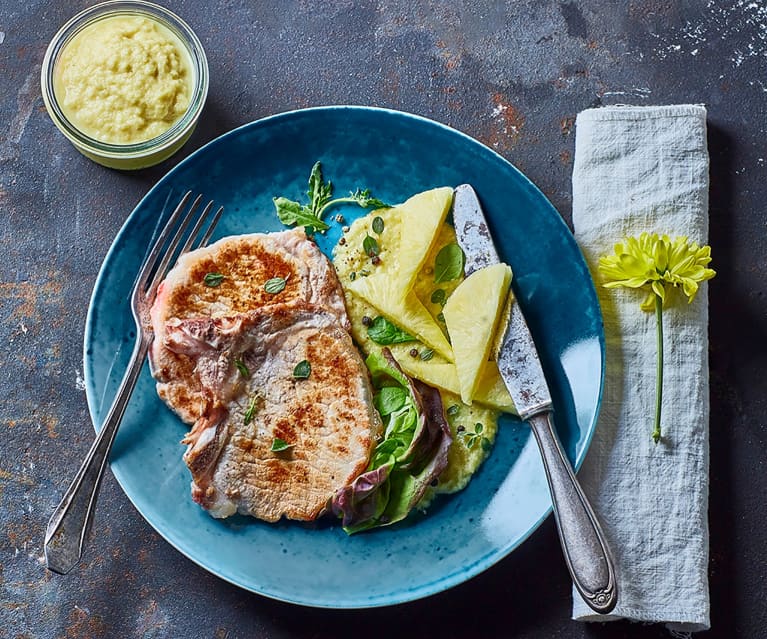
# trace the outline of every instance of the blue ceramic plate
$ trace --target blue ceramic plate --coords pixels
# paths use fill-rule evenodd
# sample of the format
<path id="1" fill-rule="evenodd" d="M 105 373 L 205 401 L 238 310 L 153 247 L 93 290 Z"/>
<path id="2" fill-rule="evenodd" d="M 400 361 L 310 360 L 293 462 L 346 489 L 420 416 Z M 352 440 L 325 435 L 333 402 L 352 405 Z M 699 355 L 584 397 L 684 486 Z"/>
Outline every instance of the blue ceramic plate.
<path id="1" fill-rule="evenodd" d="M 318 158 L 339 194 L 361 186 L 388 202 L 400 202 L 417 192 L 439 186 L 472 183 L 482 200 L 503 260 L 513 266 L 515 292 L 531 326 L 554 397 L 558 432 L 571 461 L 580 466 L 595 427 L 603 379 L 604 343 L 600 311 L 589 273 L 571 233 L 542 193 L 506 160 L 473 139 L 440 124 L 401 112 L 359 107 L 327 107 L 286 113 L 248 124 L 209 143 L 169 172 L 141 201 L 121 229 L 103 265 L 93 293 L 85 334 L 85 377 L 89 408 L 94 424 L 101 424 L 127 363 L 135 335 L 128 304 L 129 290 L 156 227 L 188 188 L 226 206 L 215 236 L 282 229 L 272 206 L 272 196 L 305 197 L 309 169 Z M 276 599 L 317 607 L 354 608 L 390 605 L 431 595 L 471 578 L 503 558 L 535 530 L 550 511 L 551 502 L 537 448 L 526 425 L 504 417 L 493 453 L 464 492 L 439 498 L 425 515 L 415 514 L 399 525 L 349 537 L 336 524 L 265 523 L 240 516 L 221 521 L 210 517 L 190 499 L 190 475 L 182 460 L 184 426 L 158 399 L 148 370 L 145 366 L 116 440 L 111 460 L 115 476 L 140 513 L 172 545 L 207 570 L 239 586 Z M 328 253 L 339 234 L 338 225 L 320 245 Z M 343 210 L 350 219 L 361 210 Z"/>

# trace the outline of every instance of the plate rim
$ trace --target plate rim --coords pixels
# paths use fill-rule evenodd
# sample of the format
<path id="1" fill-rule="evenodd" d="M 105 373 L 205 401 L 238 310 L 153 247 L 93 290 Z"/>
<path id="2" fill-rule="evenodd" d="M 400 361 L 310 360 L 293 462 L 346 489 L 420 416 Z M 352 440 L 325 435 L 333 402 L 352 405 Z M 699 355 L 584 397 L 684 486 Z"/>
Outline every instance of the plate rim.
<path id="1" fill-rule="evenodd" d="M 556 220 L 572 239 L 588 272 L 588 263 L 572 232 L 557 209 L 535 183 L 512 162 L 479 140 L 451 126 L 425 116 L 390 108 L 364 105 L 340 104 L 292 109 L 268 115 L 240 125 L 213 138 L 171 167 L 154 183 L 134 206 L 120 227 L 102 261 L 90 295 L 83 337 L 83 378 L 89 415 L 94 430 L 97 434 L 102 428 L 96 425 L 96 398 L 92 392 L 93 382 L 88 364 L 88 346 L 92 341 L 96 297 L 107 276 L 107 267 L 138 211 L 173 173 L 196 161 L 198 156 L 251 128 L 261 127 L 307 114 L 348 110 L 374 113 L 414 120 L 458 136 L 466 143 L 480 147 L 483 153 L 490 153 L 498 161 L 510 168 L 524 184 L 538 194 L 555 215 Z M 318 609 L 367 609 L 398 605 L 436 595 L 468 581 L 486 571 L 506 558 L 535 532 L 552 513 L 553 508 L 550 504 L 539 518 L 530 525 L 527 531 L 506 547 L 479 558 L 467 569 L 409 590 L 401 589 L 396 597 L 390 595 L 380 595 L 373 601 L 322 603 L 263 591 L 221 573 L 219 569 L 187 552 L 165 531 L 155 526 L 124 487 L 119 472 L 115 473 L 110 461 L 109 466 L 123 493 L 146 523 L 172 547 L 184 557 L 218 578 L 239 588 L 276 601 Z M 604 389 L 606 349 L 603 318 L 594 280 L 590 276 L 585 284 L 599 312 L 596 319 L 600 356 L 600 378 L 593 419 L 586 430 L 581 449 L 575 451 L 574 470 L 578 472 L 591 446 L 602 406 Z"/>

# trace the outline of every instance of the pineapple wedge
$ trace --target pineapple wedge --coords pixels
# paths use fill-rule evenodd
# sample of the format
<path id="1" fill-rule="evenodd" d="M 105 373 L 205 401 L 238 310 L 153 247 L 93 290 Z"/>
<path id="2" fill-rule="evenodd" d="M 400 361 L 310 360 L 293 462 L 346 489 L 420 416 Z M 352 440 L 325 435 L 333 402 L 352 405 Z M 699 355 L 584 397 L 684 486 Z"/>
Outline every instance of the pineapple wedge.
<path id="1" fill-rule="evenodd" d="M 414 195 L 398 207 L 402 223 L 402 231 L 396 257 L 399 264 L 395 265 L 396 278 L 404 293 L 412 289 L 417 276 L 437 238 L 451 206 L 453 198 L 453 189 L 449 187 L 441 187 Z"/>
<path id="2" fill-rule="evenodd" d="M 385 281 L 371 276 L 359 278 L 346 284 L 349 290 L 363 299 L 393 323 L 412 335 L 449 361 L 453 361 L 453 352 L 450 345 L 441 329 L 432 316 L 413 292 L 409 292 L 404 298 L 397 282 Z"/>
<path id="3" fill-rule="evenodd" d="M 483 370 L 488 359 L 493 341 L 508 294 L 512 275 L 510 267 L 501 263 L 484 268 L 474 272 L 459 285 L 447 301 L 443 311 L 455 358 L 461 398 L 465 404 L 470 405 L 475 396 Z"/>
<path id="4" fill-rule="evenodd" d="M 455 365 L 447 362 L 425 361 L 407 356 L 396 357 L 398 362 L 407 374 L 429 385 L 454 394 L 460 395 L 459 379 L 458 372 Z M 484 365 L 474 397 L 477 403 L 508 413 L 517 414 L 514 404 L 501 378 L 497 365 L 494 361 L 487 361 Z"/>
<path id="5" fill-rule="evenodd" d="M 452 202 L 453 192 L 448 186 L 416 194 L 395 208 L 374 213 L 384 221 L 384 231 L 379 235 L 372 231 L 371 224 L 374 215 L 369 215 L 354 222 L 345 239 L 346 244 L 335 252 L 345 263 L 336 265 L 339 270 L 364 270 L 368 272 L 366 277 L 378 287 L 387 285 L 403 298 L 410 292 L 440 233 Z M 380 248 L 379 263 L 371 269 L 370 261 L 362 250 L 366 234 L 376 238 Z"/>

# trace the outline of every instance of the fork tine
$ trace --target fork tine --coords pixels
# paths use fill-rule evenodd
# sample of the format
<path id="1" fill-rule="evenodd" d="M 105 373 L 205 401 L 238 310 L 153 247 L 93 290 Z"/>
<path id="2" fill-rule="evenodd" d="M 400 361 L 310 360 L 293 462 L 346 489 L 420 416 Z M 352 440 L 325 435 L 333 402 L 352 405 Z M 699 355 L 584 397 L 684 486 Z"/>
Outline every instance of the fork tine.
<path id="1" fill-rule="evenodd" d="M 208 227 L 208 228 L 198 244 L 198 248 L 206 246 L 224 210 L 222 205 L 216 212 Z"/>
<path id="2" fill-rule="evenodd" d="M 157 262 L 160 257 L 162 249 L 165 244 L 170 233 L 187 204 L 192 193 L 191 191 L 187 191 L 165 224 L 159 236 L 155 241 L 151 248 L 142 265 L 133 288 L 134 294 L 145 289 L 147 281 L 154 270 Z"/>
<path id="3" fill-rule="evenodd" d="M 162 258 L 154 273 L 152 280 L 147 288 L 145 297 L 148 299 L 154 295 L 154 291 L 165 276 L 169 266 L 174 259 L 174 255 L 184 233 L 201 202 L 202 196 L 198 195 L 195 199 L 190 209 L 179 224 L 163 253 Z M 159 248 L 161 244 L 159 240 L 155 248 Z M 169 224 L 166 228 L 167 230 L 173 225 Z M 164 230 L 163 236 L 166 234 Z M 165 238 L 161 237 L 161 240 Z"/>
<path id="4" fill-rule="evenodd" d="M 213 201 L 209 201 L 190 232 L 186 241 L 179 253 L 179 257 L 189 251 L 207 216 L 214 203 Z"/>

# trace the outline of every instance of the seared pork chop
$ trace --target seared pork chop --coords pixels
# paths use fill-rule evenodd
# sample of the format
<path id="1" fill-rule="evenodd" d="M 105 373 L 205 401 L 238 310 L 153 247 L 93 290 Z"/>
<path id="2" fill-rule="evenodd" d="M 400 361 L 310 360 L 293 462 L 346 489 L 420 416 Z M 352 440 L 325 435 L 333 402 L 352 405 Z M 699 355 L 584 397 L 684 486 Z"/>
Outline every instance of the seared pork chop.
<path id="1" fill-rule="evenodd" d="M 335 316 L 345 329 L 349 327 L 342 289 L 331 263 L 307 237 L 302 228 L 282 232 L 234 236 L 222 239 L 209 246 L 183 255 L 161 285 L 151 311 L 151 317 L 155 338 L 149 355 L 151 372 L 157 381 L 158 395 L 187 423 L 194 423 L 205 409 L 200 387 L 194 374 L 194 362 L 186 355 L 172 352 L 165 345 L 166 323 L 173 318 L 221 318 L 257 309 L 266 305 L 301 300 L 323 307 Z M 286 280 L 284 289 L 276 293 L 268 293 L 263 285 L 272 278 L 282 278 Z M 205 280 L 208 274 L 224 276 L 218 283 L 216 278 Z"/>
<path id="2" fill-rule="evenodd" d="M 188 445 L 184 458 L 193 475 L 192 497 L 215 517 L 228 517 L 236 512 L 275 522 L 283 516 L 297 520 L 313 520 L 323 511 L 336 491 L 351 482 L 364 470 L 381 431 L 381 421 L 374 407 L 367 369 L 349 335 L 333 312 L 298 300 L 287 304 L 272 304 L 255 311 L 226 318 L 205 318 L 167 321 L 164 343 L 167 348 L 190 359 L 207 407 L 183 442 Z M 309 366 L 308 377 L 302 377 L 295 367 L 305 361 Z M 283 442 L 290 447 L 283 451 L 272 451 L 273 445 Z"/>

